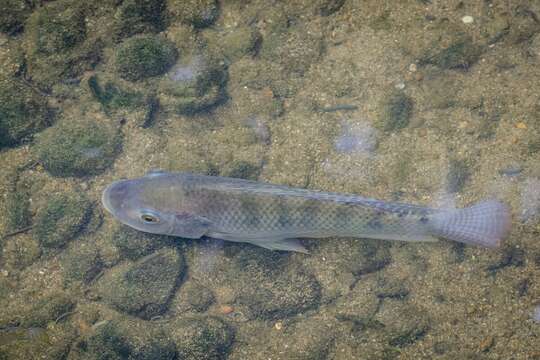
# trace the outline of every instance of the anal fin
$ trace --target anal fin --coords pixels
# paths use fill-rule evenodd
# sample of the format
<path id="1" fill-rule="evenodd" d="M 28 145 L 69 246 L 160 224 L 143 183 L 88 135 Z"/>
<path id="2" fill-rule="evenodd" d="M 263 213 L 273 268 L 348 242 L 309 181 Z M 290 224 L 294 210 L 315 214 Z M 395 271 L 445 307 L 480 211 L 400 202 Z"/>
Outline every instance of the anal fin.
<path id="1" fill-rule="evenodd" d="M 258 246 L 266 248 L 271 250 L 292 251 L 308 254 L 309 252 L 304 246 L 298 239 L 287 239 L 271 240 L 267 240 L 257 239 L 257 241 L 252 243 Z"/>

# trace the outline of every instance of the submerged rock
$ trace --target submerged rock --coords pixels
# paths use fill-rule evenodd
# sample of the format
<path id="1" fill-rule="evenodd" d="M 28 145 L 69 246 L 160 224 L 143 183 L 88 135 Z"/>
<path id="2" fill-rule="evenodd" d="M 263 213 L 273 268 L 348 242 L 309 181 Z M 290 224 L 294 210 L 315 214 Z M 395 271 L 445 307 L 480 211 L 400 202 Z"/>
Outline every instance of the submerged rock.
<path id="1" fill-rule="evenodd" d="M 429 64 L 437 66 L 442 69 L 467 69 L 475 63 L 479 59 L 481 52 L 480 48 L 474 44 L 470 38 L 464 37 L 459 37 L 449 44 L 441 48 L 442 47 L 438 44 L 429 49 L 419 60 L 420 66 Z"/>
<path id="2" fill-rule="evenodd" d="M 25 139 L 51 125 L 52 121 L 52 113 L 48 108 L 46 99 L 35 91 L 18 80 L 1 76 L 0 81 L 0 149 L 5 147 L 17 145 Z"/>
<path id="3" fill-rule="evenodd" d="M 19 236 L 4 241 L 2 258 L 6 266 L 12 269 L 21 270 L 34 263 L 41 256 L 41 250 L 38 241 L 29 236 Z"/>
<path id="4" fill-rule="evenodd" d="M 66 313 L 72 310 L 75 304 L 72 298 L 65 293 L 61 292 L 55 292 L 41 299 L 34 304 L 29 311 L 25 314 L 21 320 L 21 325 L 24 327 L 45 327 L 48 322 L 54 321 Z"/>
<path id="5" fill-rule="evenodd" d="M 202 28 L 210 25 L 215 21 L 219 14 L 219 6 L 217 0 L 167 0 L 167 7 L 172 16 L 173 19 L 177 19 L 183 23 L 194 26 L 196 28 Z"/>
<path id="6" fill-rule="evenodd" d="M 116 320 L 108 322 L 96 328 L 95 331 L 88 336 L 79 340 L 72 349 L 69 358 L 73 360 L 100 359 L 111 359 L 167 360 L 176 358 L 176 353 L 175 346 L 168 335 L 158 326 L 138 320 L 131 319 L 129 320 Z"/>
<path id="7" fill-rule="evenodd" d="M 116 70 L 123 79 L 131 81 L 136 81 L 151 77 L 155 77 L 164 73 L 173 65 L 178 55 L 178 53 L 173 43 L 161 37 L 152 35 L 139 35 L 130 38 L 122 43 L 116 52 L 115 61 Z"/>
<path id="8" fill-rule="evenodd" d="M 222 320 L 216 317 L 202 317 L 191 317 L 181 318 L 170 324 L 171 339 L 176 343 L 179 359 L 192 360 L 202 360 L 225 359 L 234 338 L 234 330 Z"/>
<path id="9" fill-rule="evenodd" d="M 104 265 L 97 248 L 93 243 L 76 243 L 69 247 L 62 255 L 61 262 L 65 283 L 79 282 L 88 283 L 98 275 Z"/>
<path id="10" fill-rule="evenodd" d="M 162 314 L 167 310 L 169 301 L 175 290 L 179 279 L 184 270 L 184 259 L 174 248 L 164 248 L 135 262 L 126 262 L 114 268 L 99 281 L 97 288 L 105 301 L 121 311 L 146 319 Z"/>
<path id="11" fill-rule="evenodd" d="M 381 329 L 390 346 L 401 347 L 406 346 L 425 336 L 429 328 L 429 319 L 425 312 L 411 305 L 405 304 L 401 301 L 396 299 L 385 299 L 376 315 L 373 319 L 385 326 Z"/>
<path id="12" fill-rule="evenodd" d="M 199 53 L 195 55 L 182 57 L 171 69 L 166 76 L 160 81 L 159 88 L 159 94 L 160 104 L 166 109 L 182 114 L 192 114 L 210 108 L 226 98 L 224 88 L 227 77 L 226 69 L 221 63 L 207 54 Z"/>
<path id="13" fill-rule="evenodd" d="M 380 127 L 385 131 L 391 132 L 400 130 L 408 126 L 410 117 L 411 117 L 413 108 L 413 102 L 411 98 L 401 91 L 394 91 L 387 96 L 383 101 L 382 108 L 382 113 L 380 119 L 379 118 Z"/>
<path id="14" fill-rule="evenodd" d="M 43 248 L 58 248 L 62 247 L 70 240 L 74 238 L 86 223 L 91 211 L 91 203 L 80 193 L 74 192 L 66 193 L 54 194 L 47 199 L 47 203 L 38 209 L 34 221 L 32 230 L 32 234 L 40 243 Z"/>
<path id="15" fill-rule="evenodd" d="M 116 23 L 115 28 L 116 35 L 120 37 L 126 37 L 149 31 L 153 31 L 155 32 L 163 30 L 165 26 L 165 20 L 166 0 L 124 0 L 117 9 L 115 16 Z"/>
<path id="16" fill-rule="evenodd" d="M 120 143 L 119 129 L 107 120 L 97 121 L 91 118 L 79 119 L 66 118 L 42 133 L 35 145 L 34 151 L 42 165 L 51 175 L 61 177 L 95 175 L 100 173 L 112 164 Z"/>
<path id="17" fill-rule="evenodd" d="M 48 88 L 60 80 L 78 77 L 83 71 L 92 69 L 100 57 L 101 43 L 94 38 L 90 39 L 92 34 L 88 34 L 86 23 L 87 9 L 86 5 L 67 0 L 62 0 L 46 3 L 31 15 L 26 24 L 25 35 L 25 46 L 27 57 L 28 75 L 42 87 Z"/>
<path id="18" fill-rule="evenodd" d="M 28 1 L 22 0 L 5 0 L 0 3 L 0 31 L 11 35 L 15 34 L 19 32 L 23 29 L 24 23 L 28 17 L 31 13 L 32 7 L 32 3 Z"/>
<path id="19" fill-rule="evenodd" d="M 117 248 L 121 256 L 131 260 L 135 260 L 151 253 L 158 249 L 170 244 L 175 240 L 166 236 L 147 233 L 135 230 L 130 227 L 121 225 L 118 230 L 113 233 L 111 240 L 112 244 Z"/>

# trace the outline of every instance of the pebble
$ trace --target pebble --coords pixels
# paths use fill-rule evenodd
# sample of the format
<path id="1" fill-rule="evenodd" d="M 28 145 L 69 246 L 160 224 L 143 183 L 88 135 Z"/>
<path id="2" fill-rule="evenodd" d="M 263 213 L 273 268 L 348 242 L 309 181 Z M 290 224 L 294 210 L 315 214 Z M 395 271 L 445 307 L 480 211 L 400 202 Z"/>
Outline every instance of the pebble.
<path id="1" fill-rule="evenodd" d="M 464 16 L 463 15 L 462 19 L 461 19 L 464 24 L 470 24 L 474 22 L 474 18 L 472 16 L 468 15 Z"/>
<path id="2" fill-rule="evenodd" d="M 274 324 L 274 328 L 277 330 L 281 330 L 283 327 L 283 323 L 279 321 Z"/>
<path id="3" fill-rule="evenodd" d="M 220 305 L 219 312 L 222 314 L 226 315 L 231 314 L 234 310 L 234 308 L 232 306 L 228 305 L 222 305 L 221 307 Z"/>

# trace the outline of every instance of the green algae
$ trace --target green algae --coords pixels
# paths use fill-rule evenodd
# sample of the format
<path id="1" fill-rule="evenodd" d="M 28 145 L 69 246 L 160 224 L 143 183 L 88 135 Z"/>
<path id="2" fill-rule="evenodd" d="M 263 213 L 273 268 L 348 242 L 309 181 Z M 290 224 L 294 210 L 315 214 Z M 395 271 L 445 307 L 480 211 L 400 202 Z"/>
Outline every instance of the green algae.
<path id="1" fill-rule="evenodd" d="M 140 35 L 128 39 L 121 44 L 117 50 L 115 58 L 115 64 L 116 70 L 122 78 L 131 81 L 136 81 L 151 77 L 155 77 L 164 73 L 173 65 L 178 55 L 177 50 L 171 42 L 158 36 L 146 35 Z"/>
<path id="2" fill-rule="evenodd" d="M 33 6 L 32 2 L 23 0 L 5 0 L 0 5 L 0 31 L 8 34 L 13 35 L 23 30 L 24 23 L 28 17 L 31 13 Z"/>
<path id="3" fill-rule="evenodd" d="M 179 358 L 184 359 L 196 359 L 207 360 L 224 358 L 234 339 L 234 332 L 232 328 L 222 320 L 216 317 L 207 317 L 202 316 L 198 317 L 192 317 L 180 318 L 171 324 L 171 337 L 175 343 L 178 351 Z"/>
<path id="4" fill-rule="evenodd" d="M 202 28 L 210 25 L 215 21 L 219 14 L 219 6 L 217 0 L 167 0 L 167 7 L 173 18 L 178 20 L 186 24 L 191 25 L 196 28 Z"/>
<path id="5" fill-rule="evenodd" d="M 126 262 L 116 267 L 100 279 L 97 288 L 107 303 L 124 312 L 144 319 L 148 319 L 163 314 L 167 309 L 170 300 L 183 273 L 185 264 L 182 256 L 177 250 L 170 248 L 164 248 L 134 262 Z"/>
<path id="6" fill-rule="evenodd" d="M 35 145 L 34 151 L 40 162 L 49 173 L 59 177 L 96 175 L 102 172 L 111 165 L 120 146 L 119 129 L 108 120 L 97 121 L 92 119 L 78 119 L 64 118 L 53 127 L 42 133 Z"/>
<path id="7" fill-rule="evenodd" d="M 389 132 L 398 131 L 408 126 L 410 118 L 412 114 L 413 106 L 413 100 L 403 92 L 399 91 L 394 91 L 386 96 L 382 104 L 381 116 L 379 120 L 381 129 Z"/>
<path id="8" fill-rule="evenodd" d="M 46 100 L 43 96 L 17 79 L 5 77 L 0 77 L 0 149 L 5 147 L 17 145 L 34 134 L 42 130 L 51 125 L 53 117 Z"/>
<path id="9" fill-rule="evenodd" d="M 71 193 L 62 193 L 52 195 L 44 206 L 39 208 L 35 217 L 32 230 L 32 234 L 40 243 L 43 248 L 59 248 L 64 246 L 79 233 L 86 223 L 88 219 L 91 209 L 91 203 L 80 193 L 73 192 Z"/>
<path id="10" fill-rule="evenodd" d="M 65 80 L 79 76 L 83 71 L 92 69 L 99 59 L 102 43 L 88 34 L 85 18 L 88 12 L 88 8 L 80 4 L 74 5 L 72 1 L 64 0 L 48 3 L 33 13 L 28 20 L 25 31 L 25 47 L 27 62 L 27 71 L 31 78 L 42 88 L 49 89 L 61 80 Z"/>
<path id="11" fill-rule="evenodd" d="M 127 37 L 146 32 L 158 32 L 164 29 L 165 25 L 166 5 L 166 0 L 126 0 L 117 8 L 115 16 L 115 31 L 118 37 Z"/>

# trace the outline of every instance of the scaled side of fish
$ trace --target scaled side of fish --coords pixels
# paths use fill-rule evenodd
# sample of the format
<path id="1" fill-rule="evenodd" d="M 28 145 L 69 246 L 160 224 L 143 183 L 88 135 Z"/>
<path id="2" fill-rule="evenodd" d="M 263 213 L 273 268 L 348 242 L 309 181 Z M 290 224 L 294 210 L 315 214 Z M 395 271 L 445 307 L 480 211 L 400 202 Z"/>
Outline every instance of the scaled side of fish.
<path id="1" fill-rule="evenodd" d="M 205 236 L 232 241 L 250 243 L 270 249 L 307 252 L 297 238 L 353 237 L 411 241 L 434 241 L 440 237 L 468 244 L 496 247 L 507 234 L 510 227 L 509 209 L 501 202 L 492 199 L 467 208 L 446 210 L 393 202 L 388 202 L 352 195 L 314 191 L 239 179 L 191 174 L 154 171 L 141 178 L 114 182 L 104 190 L 102 200 L 106 209 L 121 222 L 141 231 L 190 238 L 199 238 Z"/>

